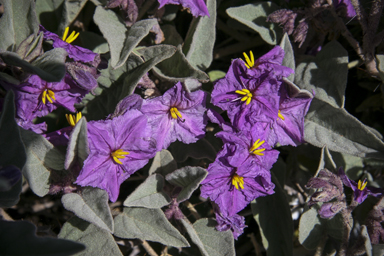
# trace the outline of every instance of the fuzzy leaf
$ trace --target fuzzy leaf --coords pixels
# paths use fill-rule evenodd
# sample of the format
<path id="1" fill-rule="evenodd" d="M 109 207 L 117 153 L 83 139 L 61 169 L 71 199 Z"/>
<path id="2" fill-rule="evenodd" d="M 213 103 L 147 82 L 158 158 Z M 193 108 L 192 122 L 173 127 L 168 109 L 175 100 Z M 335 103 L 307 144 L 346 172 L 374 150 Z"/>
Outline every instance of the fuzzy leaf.
<path id="1" fill-rule="evenodd" d="M 312 208 L 304 212 L 301 216 L 299 224 L 299 241 L 306 249 L 311 250 L 315 249 L 317 245 L 322 238 L 324 234 L 323 235 L 324 230 L 324 226 L 321 225 L 320 217 L 318 215 L 316 207 L 312 207 Z"/>
<path id="2" fill-rule="evenodd" d="M 164 177 L 158 174 L 155 174 L 150 176 L 138 187 L 130 194 L 124 202 L 123 205 L 129 207 L 137 207 L 152 208 L 150 209 L 157 208 L 161 208 L 166 205 L 168 205 L 171 201 L 170 197 L 163 191 L 164 183 Z"/>
<path id="3" fill-rule="evenodd" d="M 251 203 L 252 212 L 257 223 L 258 223 L 264 247 L 267 251 L 267 256 L 281 256 L 285 255 L 288 256 L 293 255 L 293 246 L 292 242 L 293 238 L 293 223 L 290 208 L 285 191 L 272 172 L 272 180 L 275 185 L 275 193 L 265 197 L 259 197 Z"/>
<path id="4" fill-rule="evenodd" d="M 0 20 L 1 33 L 0 34 L 0 51 L 15 51 L 17 46 L 25 39 L 32 34 L 36 35 L 39 29 L 39 23 L 38 23 L 35 11 L 35 1 L 25 0 L 2 0 L 1 3 L 4 8 L 4 12 Z"/>
<path id="5" fill-rule="evenodd" d="M 186 53 L 186 58 L 192 66 L 201 70 L 206 70 L 210 65 L 212 61 L 213 57 L 213 50 L 215 42 L 216 36 L 216 0 L 207 0 L 206 4 L 210 15 L 210 17 L 206 16 L 202 17 L 194 18 L 191 23 L 185 40 L 183 48 L 183 52 Z"/>
<path id="6" fill-rule="evenodd" d="M 25 130 L 20 128 L 20 132 L 21 136 L 26 152 L 27 159 L 22 171 L 24 176 L 27 180 L 33 192 L 37 195 L 41 197 L 47 194 L 49 190 L 49 185 L 48 183 L 50 175 L 50 169 L 59 170 L 64 170 L 64 164 L 65 156 L 56 148 L 44 137 L 31 131 Z"/>
<path id="7" fill-rule="evenodd" d="M 64 32 L 65 28 L 69 26 L 73 23 L 87 2 L 89 0 L 79 0 L 73 1 L 69 0 L 65 0 L 64 2 L 63 9 L 63 14 L 62 12 L 63 17 L 59 27 L 59 31 Z"/>
<path id="8" fill-rule="evenodd" d="M 78 35 L 82 43 L 83 47 L 91 50 L 96 53 L 103 54 L 109 52 L 109 47 L 107 41 L 101 36 L 93 32 L 88 31 L 84 31 Z"/>
<path id="9" fill-rule="evenodd" d="M 44 26 L 48 31 L 57 31 L 59 24 L 60 23 L 64 0 L 38 0 L 40 1 L 36 1 L 36 8 L 35 6 L 37 16 L 40 24 Z"/>
<path id="10" fill-rule="evenodd" d="M 229 230 L 222 232 L 216 230 L 215 227 L 217 224 L 215 220 L 211 219 L 204 218 L 196 221 L 193 225 L 188 221 L 184 219 L 180 220 L 184 227 L 188 233 L 191 239 L 198 247 L 202 255 L 207 256 L 230 256 L 235 255 L 234 241 L 233 236 L 231 231 Z"/>
<path id="11" fill-rule="evenodd" d="M 96 120 L 103 119 L 109 114 L 113 113 L 118 102 L 125 97 L 132 94 L 141 78 L 145 74 L 156 64 L 173 55 L 175 51 L 175 47 L 166 45 L 160 45 L 145 48 L 141 52 L 146 58 L 144 63 L 138 63 L 135 61 L 130 61 L 130 59 L 136 59 L 137 55 L 130 56 L 126 64 L 128 72 L 124 72 L 124 69 L 120 70 L 119 69 L 120 77 L 116 78 L 116 76 L 111 79 L 105 77 L 101 78 L 104 79 L 103 83 L 109 83 L 109 88 L 103 90 L 101 94 L 88 103 L 86 107 L 83 111 L 83 114 L 86 114 L 88 120 Z M 135 63 L 134 67 L 131 65 Z"/>
<path id="12" fill-rule="evenodd" d="M 67 171 L 74 162 L 79 161 L 81 168 L 83 165 L 83 163 L 89 154 L 89 150 L 87 132 L 87 123 L 85 118 L 83 116 L 75 126 L 72 131 L 69 139 L 64 166 Z"/>
<path id="13" fill-rule="evenodd" d="M 188 61 L 182 52 L 181 45 L 179 45 L 175 54 L 170 58 L 162 62 L 153 68 L 154 73 L 161 78 L 175 83 L 180 81 L 182 82 L 189 78 L 193 78 L 198 80 L 202 82 L 208 82 L 209 78 L 207 74 L 193 67 Z"/>
<path id="14" fill-rule="evenodd" d="M 362 225 L 361 228 L 361 236 L 364 241 L 365 248 L 367 255 L 368 256 L 372 256 L 372 246 L 370 238 L 368 233 L 367 228 L 365 225 Z"/>
<path id="15" fill-rule="evenodd" d="M 182 202 L 190 198 L 192 194 L 199 186 L 202 180 L 204 180 L 208 173 L 206 170 L 200 167 L 196 167 L 186 166 L 171 173 L 166 176 L 166 180 L 172 184 L 176 186 L 183 188 L 178 195 L 177 202 Z"/>
<path id="16" fill-rule="evenodd" d="M 384 55 L 380 54 L 378 54 L 377 56 L 376 54 L 377 65 L 377 69 L 378 69 L 381 80 L 384 81 Z"/>
<path id="17" fill-rule="evenodd" d="M 121 238 L 129 239 L 133 239 L 137 238 L 161 243 L 165 245 L 177 247 L 189 247 L 189 243 L 180 233 L 177 229 L 172 226 L 166 218 L 163 212 L 159 209 L 135 208 L 130 208 L 124 207 L 124 212 L 115 217 L 115 230 L 114 235 Z"/>
<path id="18" fill-rule="evenodd" d="M 373 247 L 372 254 L 374 256 L 380 256 L 384 255 L 384 245 L 382 244 L 376 244 L 371 246 Z"/>
<path id="19" fill-rule="evenodd" d="M 309 90 L 310 92 L 315 91 L 315 97 L 329 104 L 334 107 L 344 107 L 345 95 L 344 97 L 347 82 L 348 68 L 348 52 L 336 41 L 331 41 L 319 52 L 315 58 L 310 58 L 306 61 L 300 63 L 297 67 L 295 75 L 295 83 L 298 84 L 301 88 Z"/>
<path id="20" fill-rule="evenodd" d="M 39 77 L 48 82 L 56 82 L 61 81 L 65 74 L 65 60 L 67 56 L 67 52 L 61 48 L 56 48 L 44 53 L 34 61 L 30 63 L 22 59 L 15 53 L 10 52 L 6 52 L 0 53 L 0 56 L 6 64 L 21 67 L 25 71 L 33 74 L 37 74 Z"/>
<path id="21" fill-rule="evenodd" d="M 168 150 L 164 149 L 161 151 L 156 153 L 156 155 L 153 160 L 151 166 L 149 170 L 149 174 L 158 173 L 164 176 L 172 172 L 177 169 L 177 164 L 173 158 L 172 154 L 168 151 Z"/>
<path id="22" fill-rule="evenodd" d="M 118 256 L 123 256 L 120 250 L 113 237 L 109 232 L 79 218 L 75 216 L 68 220 L 63 226 L 58 236 L 58 237 L 75 241 L 83 244 L 86 246 L 86 250 L 76 255 L 77 256 L 103 255 Z"/>
<path id="23" fill-rule="evenodd" d="M 292 45 L 287 34 L 285 33 L 281 41 L 280 46 L 284 51 L 285 53 L 282 65 L 291 68 L 295 73 L 295 67 L 296 69 L 295 63 L 295 59 L 294 52 L 292 46 Z M 289 80 L 293 82 L 294 80 L 294 73 L 288 77 Z"/>
<path id="24" fill-rule="evenodd" d="M 280 8 L 277 5 L 271 2 L 259 2 L 261 3 L 249 4 L 237 7 L 228 8 L 226 11 L 229 16 L 234 19 L 247 26 L 260 34 L 260 35 L 264 41 L 271 45 L 276 45 L 280 40 L 282 36 L 282 29 L 275 24 L 266 21 L 267 16 Z"/>
<path id="25" fill-rule="evenodd" d="M 85 246 L 79 243 L 62 239 L 58 239 L 50 237 L 40 237 L 36 236 L 36 227 L 31 223 L 27 221 L 4 221 L 0 220 L 0 228 L 1 254 L 4 255 L 21 255 L 38 256 L 42 255 L 59 256 L 68 256 L 84 250 Z"/>
<path id="26" fill-rule="evenodd" d="M 86 187 L 82 192 L 82 194 L 80 195 L 76 193 L 70 193 L 63 195 L 61 200 L 65 209 L 73 212 L 76 216 L 110 232 L 113 233 L 113 221 L 111 212 L 109 207 L 108 202 L 109 197 L 106 191 L 98 188 Z"/>

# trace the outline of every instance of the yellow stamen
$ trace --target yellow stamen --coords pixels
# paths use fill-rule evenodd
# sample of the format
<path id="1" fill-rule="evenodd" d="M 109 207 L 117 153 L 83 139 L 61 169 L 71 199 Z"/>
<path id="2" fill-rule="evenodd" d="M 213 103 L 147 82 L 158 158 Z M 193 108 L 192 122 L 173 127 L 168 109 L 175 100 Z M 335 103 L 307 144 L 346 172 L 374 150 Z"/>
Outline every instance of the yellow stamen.
<path id="1" fill-rule="evenodd" d="M 81 112 L 79 112 L 75 115 L 67 114 L 65 115 L 67 120 L 69 124 L 73 127 L 78 123 L 82 116 Z"/>
<path id="2" fill-rule="evenodd" d="M 257 149 L 262 145 L 263 145 L 265 141 L 263 139 L 261 142 L 259 138 L 258 140 L 256 140 L 252 147 L 249 149 L 249 153 L 250 153 L 257 155 L 262 156 L 265 154 L 260 152 L 266 151 L 265 150 L 265 148 L 263 148 Z"/>
<path id="3" fill-rule="evenodd" d="M 72 43 L 79 35 L 79 31 L 77 34 L 74 30 L 68 38 L 67 37 L 69 31 L 69 27 L 66 27 L 65 31 L 63 35 L 62 40 L 68 43 Z"/>
<path id="4" fill-rule="evenodd" d="M 282 115 L 280 110 L 278 110 L 278 117 L 284 121 L 285 119 L 283 115 Z"/>
<path id="5" fill-rule="evenodd" d="M 111 155 L 114 161 L 119 164 L 124 164 L 118 159 L 124 159 L 125 157 L 125 155 L 129 155 L 129 152 L 126 152 L 121 149 L 119 149 L 111 153 Z"/>
<path id="6" fill-rule="evenodd" d="M 182 116 L 176 107 L 172 107 L 170 110 L 171 115 L 173 119 L 178 119 L 178 118 L 182 119 Z"/>
<path id="7" fill-rule="evenodd" d="M 242 189 L 244 189 L 244 180 L 243 180 L 244 178 L 236 174 L 234 174 L 232 178 L 232 185 L 236 186 L 234 187 L 239 190 L 239 186 Z"/>
<path id="8" fill-rule="evenodd" d="M 364 181 L 359 180 L 358 183 L 358 189 L 362 191 L 364 190 L 367 184 L 367 180 L 365 178 Z"/>
<path id="9" fill-rule="evenodd" d="M 242 95 L 243 95 L 245 96 L 241 98 L 241 101 L 246 101 L 246 105 L 250 104 L 251 101 L 253 96 L 251 92 L 247 89 L 243 89 L 241 90 L 236 90 L 235 93 Z"/>
<path id="10" fill-rule="evenodd" d="M 51 103 L 53 103 L 53 100 L 57 100 L 55 99 L 55 95 L 53 91 L 48 89 L 45 89 L 42 94 L 42 99 L 41 99 L 44 105 L 45 103 L 46 105 L 46 99 Z"/>
<path id="11" fill-rule="evenodd" d="M 249 70 L 250 68 L 254 67 L 255 62 L 254 61 L 254 56 L 252 51 L 250 51 L 250 59 L 248 56 L 244 51 L 243 54 L 245 59 L 245 63 L 244 63 Z"/>

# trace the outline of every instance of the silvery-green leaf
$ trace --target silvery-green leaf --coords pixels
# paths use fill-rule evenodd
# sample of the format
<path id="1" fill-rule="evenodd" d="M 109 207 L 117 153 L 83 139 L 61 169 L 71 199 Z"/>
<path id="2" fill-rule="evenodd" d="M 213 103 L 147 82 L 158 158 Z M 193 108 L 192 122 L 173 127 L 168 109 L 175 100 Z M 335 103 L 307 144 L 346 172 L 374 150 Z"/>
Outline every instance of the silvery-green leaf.
<path id="1" fill-rule="evenodd" d="M 15 51 L 17 46 L 25 39 L 32 34 L 36 35 L 39 29 L 39 23 L 38 23 L 35 11 L 35 1 L 25 0 L 2 0 L 1 3 L 4 8 L 4 12 L 0 20 L 0 26 L 1 30 L 0 37 L 0 51 Z"/>
<path id="2" fill-rule="evenodd" d="M 375 256 L 380 256 L 384 255 L 384 244 L 376 244 L 371 246 L 373 247 L 372 250 L 372 255 Z"/>
<path id="3" fill-rule="evenodd" d="M 87 2 L 87 0 L 78 0 L 74 1 L 68 0 L 64 0 L 63 10 L 62 15 L 63 17 L 61 22 L 59 26 L 59 30 L 60 32 L 64 32 L 65 28 L 72 24 L 79 14 Z"/>
<path id="4" fill-rule="evenodd" d="M 172 172 L 177 169 L 177 164 L 173 158 L 172 154 L 168 151 L 168 150 L 164 149 L 161 151 L 156 153 L 156 154 L 152 162 L 152 164 L 149 170 L 149 174 L 158 173 L 164 176 Z"/>
<path id="5" fill-rule="evenodd" d="M 27 158 L 26 162 L 22 171 L 24 176 L 27 180 L 33 192 L 37 195 L 41 197 L 47 194 L 49 190 L 49 185 L 48 183 L 50 175 L 50 169 L 59 170 L 64 170 L 64 162 L 65 156 L 57 149 L 44 137 L 31 131 L 25 130 L 20 128 L 20 132 L 22 141 L 24 145 L 26 152 Z"/>
<path id="6" fill-rule="evenodd" d="M 35 6 L 37 16 L 40 24 L 44 26 L 48 31 L 56 31 L 58 28 L 60 21 L 62 17 L 61 14 L 62 14 L 63 4 L 64 0 L 38 0 L 40 1 L 36 1 L 36 8 Z"/>
<path id="7" fill-rule="evenodd" d="M 164 183 L 164 177 L 158 174 L 154 174 L 150 176 L 131 193 L 124 202 L 123 205 L 129 207 L 133 207 L 156 208 L 161 208 L 166 205 L 167 205 L 171 202 L 171 198 L 163 191 Z"/>
<path id="8" fill-rule="evenodd" d="M 263 197 L 259 197 L 251 203 L 252 212 L 256 221 L 258 224 L 263 244 L 266 249 L 269 256 L 288 256 L 293 255 L 293 246 L 292 242 L 293 238 L 293 223 L 289 204 L 287 200 L 287 196 L 285 191 L 272 172 L 272 180 L 275 185 L 274 194 Z"/>
<path id="9" fill-rule="evenodd" d="M 284 51 L 285 53 L 282 65 L 291 68 L 294 72 L 296 67 L 295 65 L 295 61 L 294 52 L 291 43 L 289 39 L 289 37 L 286 32 L 281 41 L 280 46 Z M 294 73 L 288 77 L 289 80 L 293 82 L 294 80 Z"/>
<path id="10" fill-rule="evenodd" d="M 68 256 L 84 250 L 85 246 L 80 243 L 78 243 L 71 241 L 49 237 L 40 237 L 36 236 L 36 227 L 31 223 L 27 221 L 6 221 L 0 220 L 0 230 L 1 252 L 2 255 L 20 255 L 39 256 L 43 255 L 58 256 Z"/>
<path id="11" fill-rule="evenodd" d="M 269 44 L 274 45 L 278 43 L 281 38 L 283 33 L 281 28 L 275 24 L 266 21 L 267 16 L 280 8 L 277 5 L 271 2 L 260 2 L 258 3 L 244 5 L 237 7 L 228 8 L 226 11 L 229 16 L 234 19 L 247 26 L 253 30 L 259 33 L 263 40 Z"/>
<path id="12" fill-rule="evenodd" d="M 163 31 L 165 40 L 161 43 L 166 44 L 177 46 L 183 43 L 183 39 L 177 31 L 175 26 L 170 24 L 166 24 L 161 26 L 161 30 Z"/>
<path id="13" fill-rule="evenodd" d="M 132 208 L 125 207 L 122 213 L 115 217 L 115 230 L 114 235 L 121 238 L 130 239 L 136 239 L 134 238 L 157 242 L 170 246 L 179 247 L 189 247 L 189 243 L 180 233 L 176 228 L 175 229 L 166 218 L 163 212 L 160 209 Z"/>
<path id="14" fill-rule="evenodd" d="M 166 180 L 172 184 L 176 186 L 181 187 L 182 189 L 177 197 L 177 202 L 181 202 L 189 199 L 193 192 L 198 188 L 200 183 L 204 180 L 208 173 L 206 170 L 200 167 L 196 167 L 186 166 L 171 173 L 166 176 Z"/>
<path id="15" fill-rule="evenodd" d="M 317 245 L 324 235 L 324 228 L 325 228 L 321 223 L 319 215 L 318 217 L 317 208 L 319 207 L 313 207 L 308 210 L 304 212 L 301 216 L 299 224 L 299 238 L 298 236 L 299 241 L 306 249 L 311 250 L 315 249 Z"/>
<path id="16" fill-rule="evenodd" d="M 44 32 L 40 32 L 37 37 L 36 35 L 32 34 L 23 41 L 21 42 L 16 51 L 17 54 L 23 59 L 28 62 L 38 57 L 42 54 L 43 33 Z"/>
<path id="17" fill-rule="evenodd" d="M 210 65 L 212 61 L 213 57 L 213 48 L 215 43 L 216 35 L 216 0 L 207 0 L 206 2 L 210 17 L 206 16 L 202 17 L 194 18 L 191 23 L 183 46 L 183 52 L 186 53 L 186 57 L 189 62 L 192 66 L 201 70 L 206 70 Z"/>
<path id="18" fill-rule="evenodd" d="M 69 139 L 66 156 L 64 166 L 67 171 L 75 161 L 79 161 L 81 168 L 83 165 L 83 163 L 89 154 L 89 150 L 87 132 L 87 123 L 85 118 L 83 116 L 75 126 L 72 131 Z"/>
<path id="19" fill-rule="evenodd" d="M 367 230 L 367 226 L 363 225 L 361 227 L 361 236 L 364 241 L 365 248 L 367 255 L 368 256 L 372 256 L 372 246 L 370 238 Z"/>
<path id="20" fill-rule="evenodd" d="M 123 256 L 112 235 L 107 231 L 91 223 L 85 221 L 75 216 L 74 216 L 65 223 L 62 228 L 58 236 L 60 238 L 66 239 L 78 242 L 84 244 L 87 248 L 82 252 L 75 255 L 77 256 L 89 256 L 98 255 L 119 256 Z"/>
<path id="21" fill-rule="evenodd" d="M 191 65 L 186 58 L 183 53 L 180 45 L 179 45 L 175 54 L 170 58 L 160 63 L 155 67 L 153 68 L 153 72 L 162 79 L 170 81 L 175 83 L 180 81 L 184 81 L 185 79 L 192 78 L 196 79 L 202 82 L 208 82 L 209 78 L 207 74 L 191 66 Z"/>
<path id="22" fill-rule="evenodd" d="M 84 31 L 79 34 L 79 37 L 82 43 L 83 47 L 91 50 L 96 53 L 103 54 L 109 52 L 109 47 L 107 41 L 101 36 L 95 33 L 88 31 Z"/>
<path id="23" fill-rule="evenodd" d="M 381 80 L 384 81 L 384 55 L 380 54 L 378 54 L 377 56 L 376 54 L 377 65 L 377 69 L 378 69 Z"/>
<path id="24" fill-rule="evenodd" d="M 61 200 L 65 209 L 73 212 L 76 216 L 93 224 L 112 233 L 113 233 L 113 221 L 111 211 L 109 207 L 108 202 L 109 197 L 106 191 L 98 188 L 88 187 L 82 190 L 82 194 L 72 193 L 64 194 Z"/>
<path id="25" fill-rule="evenodd" d="M 217 224 L 215 220 L 211 219 L 204 218 L 198 220 L 192 225 L 188 220 L 182 219 L 180 221 L 188 233 L 191 239 L 198 247 L 202 255 L 207 256 L 234 256 L 235 254 L 234 241 L 233 236 L 231 231 L 229 230 L 223 232 L 217 231 L 215 227 Z"/>
<path id="26" fill-rule="evenodd" d="M 0 53 L 0 56 L 6 64 L 21 67 L 25 71 L 33 74 L 37 74 L 39 77 L 48 82 L 56 82 L 61 81 L 65 74 L 65 67 L 64 63 L 67 56 L 67 52 L 61 48 L 56 48 L 44 53 L 34 61 L 30 63 L 22 59 L 15 53 L 10 52 L 6 52 Z"/>
<path id="27" fill-rule="evenodd" d="M 345 96 L 344 95 L 347 82 L 348 68 L 348 52 L 336 41 L 332 41 L 324 46 L 314 59 L 314 57 L 308 59 L 297 66 L 295 74 L 295 82 L 298 86 L 311 92 L 314 89 L 316 98 L 325 102 L 336 108 L 340 108 L 344 107 Z"/>

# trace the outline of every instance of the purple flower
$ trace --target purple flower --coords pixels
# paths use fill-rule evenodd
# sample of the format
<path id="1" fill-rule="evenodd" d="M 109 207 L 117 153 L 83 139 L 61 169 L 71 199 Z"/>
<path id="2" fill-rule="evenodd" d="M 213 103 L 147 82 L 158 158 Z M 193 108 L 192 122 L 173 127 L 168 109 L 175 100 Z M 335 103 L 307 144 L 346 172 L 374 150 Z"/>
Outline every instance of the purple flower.
<path id="1" fill-rule="evenodd" d="M 25 121 L 31 122 L 36 117 L 41 117 L 46 115 L 54 110 L 58 107 L 61 106 L 66 108 L 72 112 L 76 112 L 74 105 L 76 103 L 80 103 L 81 100 L 87 92 L 87 91 L 76 86 L 76 85 L 67 73 L 61 82 L 46 82 L 36 75 L 32 75 L 24 82 L 17 85 L 7 85 L 3 84 L 6 89 L 12 89 L 15 94 L 15 102 L 17 109 L 17 116 Z"/>
<path id="2" fill-rule="evenodd" d="M 343 10 L 344 14 L 345 17 L 350 19 L 355 17 L 356 15 L 355 9 L 354 8 L 350 0 L 333 0 L 333 4 L 335 8 L 335 9 L 339 9 L 339 8 Z"/>
<path id="3" fill-rule="evenodd" d="M 205 198 L 209 198 L 219 206 L 221 212 L 227 216 L 232 216 L 243 209 L 253 200 L 258 197 L 273 194 L 275 185 L 271 182 L 271 175 L 269 171 L 261 167 L 253 168 L 249 168 L 249 166 L 241 165 L 241 163 L 235 166 L 229 164 L 225 157 L 226 153 L 225 147 L 224 150 L 219 153 L 215 162 L 210 164 L 207 170 L 209 173 L 202 183 L 201 190 L 201 196 Z"/>
<path id="4" fill-rule="evenodd" d="M 277 77 L 279 80 L 283 77 L 287 77 L 294 72 L 292 69 L 281 65 L 284 58 L 285 53 L 283 49 L 279 46 L 275 46 L 274 48 L 264 55 L 259 58 L 255 61 L 254 56 L 252 50 L 249 57 L 246 53 L 243 53 L 245 60 L 245 65 L 248 69 L 247 70 L 247 74 L 251 77 L 257 78 L 267 73 L 271 73 L 271 75 Z"/>
<path id="5" fill-rule="evenodd" d="M 83 186 L 87 186 L 98 187 L 107 191 L 112 202 L 116 201 L 118 197 L 120 185 L 136 171 L 144 166 L 155 153 L 155 147 L 148 136 L 147 119 L 137 110 L 131 110 L 125 114 L 114 118 L 110 120 L 93 121 L 88 123 L 88 136 L 90 152 L 77 179 L 76 184 Z"/>
<path id="6" fill-rule="evenodd" d="M 215 105 L 227 111 L 229 118 L 234 126 L 241 129 L 246 124 L 252 124 L 259 121 L 264 122 L 268 122 L 274 120 L 278 117 L 279 98 L 278 93 L 281 82 L 278 81 L 273 77 L 267 74 L 260 77 L 251 79 L 248 77 L 246 68 L 242 60 L 236 58 L 232 63 L 225 77 L 225 78 L 219 80 L 215 85 L 211 95 L 211 102 Z"/>
<path id="7" fill-rule="evenodd" d="M 206 94 L 201 90 L 189 93 L 184 90 L 180 82 L 164 93 L 164 95 L 149 100 L 145 100 L 142 105 L 141 110 L 146 116 L 153 130 L 153 135 L 157 142 L 157 147 L 159 150 L 167 147 L 173 142 L 177 140 L 181 141 L 186 144 L 193 143 L 205 135 L 205 128 L 207 121 L 205 113 L 205 100 Z"/>
<path id="8" fill-rule="evenodd" d="M 220 210 L 218 206 L 214 203 L 214 209 L 216 217 L 217 224 L 216 229 L 219 231 L 223 232 L 229 230 L 231 230 L 236 241 L 238 237 L 242 234 L 245 227 L 247 227 L 245 224 L 245 219 L 244 217 L 237 214 L 232 215 L 234 216 L 229 216 L 224 213 L 220 212 Z"/>
<path id="9" fill-rule="evenodd" d="M 300 93 L 299 89 L 285 83 L 282 84 L 280 91 L 280 102 L 278 114 L 278 118 L 271 122 L 271 131 L 268 137 L 268 143 L 273 146 L 277 143 L 281 145 L 289 145 L 296 146 L 304 142 L 304 117 L 308 111 L 311 102 L 313 98 L 309 93 Z"/>
<path id="10" fill-rule="evenodd" d="M 367 185 L 367 182 L 365 178 L 362 182 L 360 179 L 358 183 L 354 181 L 349 179 L 346 175 L 343 170 L 340 166 L 339 171 L 339 175 L 341 178 L 345 186 L 350 187 L 353 191 L 354 200 L 358 202 L 360 204 L 366 199 L 368 195 L 371 195 L 377 197 L 382 195 L 383 194 L 383 190 L 381 188 L 377 188 L 369 186 L 365 186 Z"/>
<path id="11" fill-rule="evenodd" d="M 206 16 L 210 17 L 208 9 L 204 0 L 158 0 L 158 1 L 160 4 L 159 8 L 161 8 L 165 5 L 168 4 L 173 4 L 177 5 L 181 4 L 184 8 L 186 8 L 190 9 L 191 12 L 194 17 L 202 16 Z"/>
<path id="12" fill-rule="evenodd" d="M 252 127 L 249 132 L 247 129 L 237 133 L 223 131 L 216 134 L 216 136 L 222 139 L 227 149 L 227 153 L 226 157 L 232 166 L 244 165 L 245 168 L 257 168 L 269 170 L 273 167 L 272 166 L 277 160 L 279 153 L 277 150 L 273 150 L 269 144 L 265 140 L 269 129 L 266 124 L 259 122 Z"/>

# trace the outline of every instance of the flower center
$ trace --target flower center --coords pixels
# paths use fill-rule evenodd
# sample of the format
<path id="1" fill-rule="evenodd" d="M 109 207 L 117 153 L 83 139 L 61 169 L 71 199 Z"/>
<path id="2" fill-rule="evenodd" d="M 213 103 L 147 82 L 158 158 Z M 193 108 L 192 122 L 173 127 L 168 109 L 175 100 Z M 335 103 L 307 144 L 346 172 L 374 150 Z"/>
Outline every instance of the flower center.
<path id="1" fill-rule="evenodd" d="M 249 153 L 250 153 L 257 155 L 262 156 L 265 154 L 260 152 L 266 151 L 265 150 L 265 148 L 263 148 L 257 149 L 262 145 L 263 145 L 265 141 L 263 139 L 261 142 L 259 138 L 258 140 L 256 140 L 252 147 L 249 149 Z"/>
<path id="2" fill-rule="evenodd" d="M 282 115 L 280 110 L 278 110 L 278 117 L 284 121 L 285 119 L 283 115 Z"/>
<path id="3" fill-rule="evenodd" d="M 126 155 L 129 155 L 129 152 L 126 152 L 121 149 L 119 149 L 111 153 L 111 155 L 114 161 L 119 164 L 124 164 L 118 159 L 124 159 Z"/>
<path id="4" fill-rule="evenodd" d="M 248 89 L 244 89 L 240 90 L 236 90 L 235 93 L 236 93 L 243 96 L 241 99 L 241 101 L 246 101 L 246 105 L 248 105 L 251 101 L 253 95 L 252 94 Z"/>
<path id="5" fill-rule="evenodd" d="M 255 62 L 254 61 L 254 56 L 252 51 L 250 51 L 250 57 L 248 57 L 248 56 L 244 51 L 243 53 L 245 60 L 246 63 L 244 63 L 248 69 L 252 69 L 250 68 L 254 67 Z"/>
<path id="6" fill-rule="evenodd" d="M 182 115 L 181 114 L 176 107 L 172 107 L 170 110 L 171 117 L 174 119 L 178 119 L 178 117 L 181 121 L 185 121 L 182 119 Z"/>
<path id="7" fill-rule="evenodd" d="M 235 188 L 239 190 L 239 186 L 242 189 L 244 189 L 244 180 L 243 180 L 244 178 L 236 174 L 234 174 L 232 178 L 232 185 L 236 187 Z"/>
<path id="8" fill-rule="evenodd" d="M 69 35 L 67 39 L 67 36 L 69 31 L 69 27 L 67 27 L 66 26 L 65 31 L 63 35 L 62 40 L 68 43 L 72 43 L 79 35 L 79 31 L 77 34 L 75 31 L 72 32 L 70 36 Z"/>
<path id="9" fill-rule="evenodd" d="M 364 181 L 359 180 L 358 183 L 358 189 L 362 191 L 364 190 L 367 184 L 367 180 L 365 178 Z"/>
<path id="10" fill-rule="evenodd" d="M 73 128 L 78 122 L 81 118 L 82 116 L 81 112 L 78 112 L 78 113 L 74 115 L 68 114 L 65 115 L 68 122 Z"/>
<path id="11" fill-rule="evenodd" d="M 42 94 L 42 100 L 43 104 L 46 104 L 46 100 L 47 100 L 51 103 L 53 103 L 53 100 L 57 100 L 55 99 L 55 95 L 53 91 L 48 89 L 45 89 Z"/>

